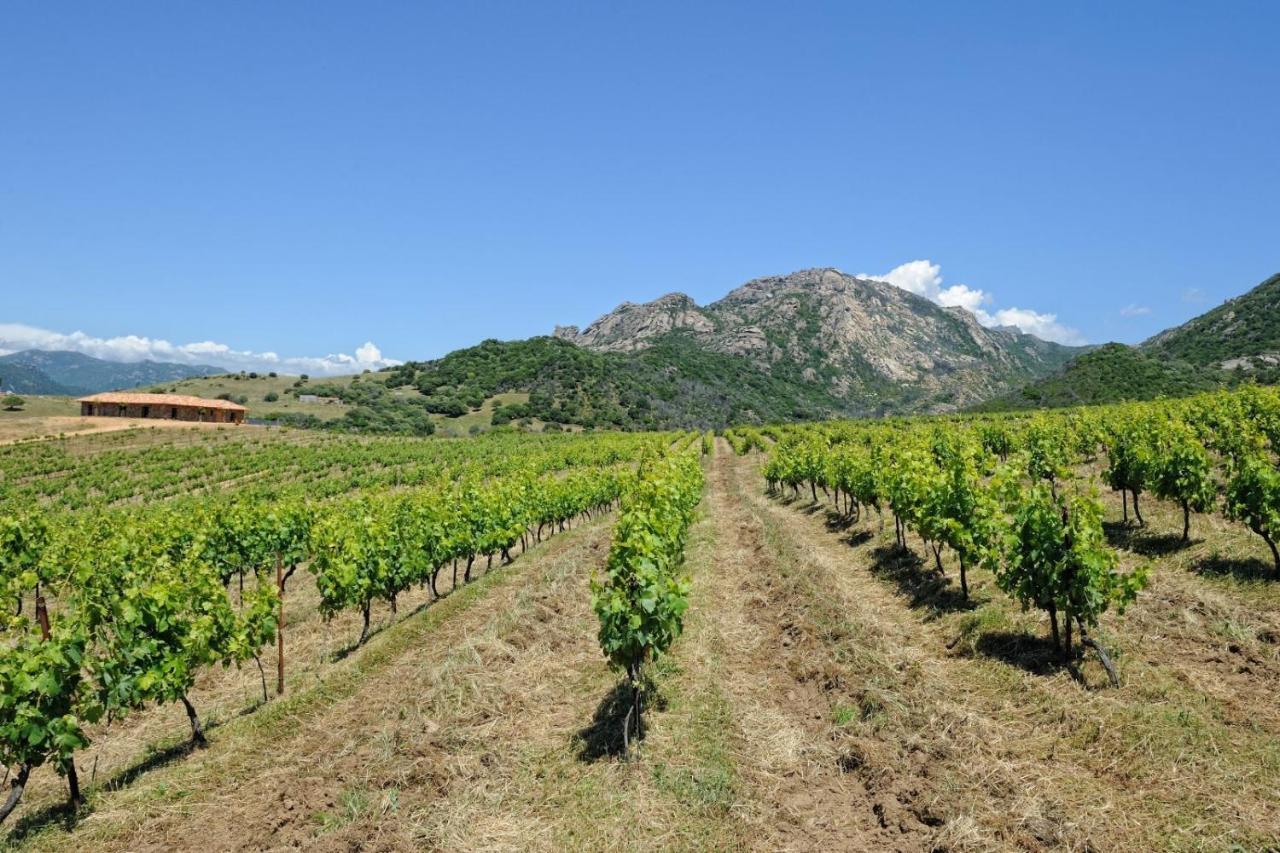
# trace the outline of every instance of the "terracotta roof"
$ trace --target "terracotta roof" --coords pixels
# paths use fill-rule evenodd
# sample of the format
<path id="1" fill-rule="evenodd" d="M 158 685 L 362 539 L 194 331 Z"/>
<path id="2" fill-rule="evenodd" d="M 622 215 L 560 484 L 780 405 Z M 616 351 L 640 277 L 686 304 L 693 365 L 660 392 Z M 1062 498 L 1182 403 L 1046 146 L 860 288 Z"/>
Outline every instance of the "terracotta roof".
<path id="1" fill-rule="evenodd" d="M 246 407 L 226 400 L 201 398 L 187 395 L 140 393 L 127 393 L 107 392 L 80 398 L 76 402 L 87 403 L 101 403 L 123 405 L 151 405 L 177 407 L 192 407 L 241 411 L 247 411 Z"/>

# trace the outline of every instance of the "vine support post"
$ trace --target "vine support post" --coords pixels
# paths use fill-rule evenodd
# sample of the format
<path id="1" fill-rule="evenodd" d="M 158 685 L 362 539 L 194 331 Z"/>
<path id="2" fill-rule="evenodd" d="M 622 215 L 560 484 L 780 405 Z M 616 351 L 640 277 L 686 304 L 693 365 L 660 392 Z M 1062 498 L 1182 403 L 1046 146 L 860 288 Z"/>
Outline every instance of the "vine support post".
<path id="1" fill-rule="evenodd" d="M 283 570 L 283 561 L 281 555 L 277 553 L 276 564 L 276 572 L 279 600 L 277 643 L 278 658 L 277 665 L 277 695 L 283 695 L 285 688 L 285 584 Z"/>

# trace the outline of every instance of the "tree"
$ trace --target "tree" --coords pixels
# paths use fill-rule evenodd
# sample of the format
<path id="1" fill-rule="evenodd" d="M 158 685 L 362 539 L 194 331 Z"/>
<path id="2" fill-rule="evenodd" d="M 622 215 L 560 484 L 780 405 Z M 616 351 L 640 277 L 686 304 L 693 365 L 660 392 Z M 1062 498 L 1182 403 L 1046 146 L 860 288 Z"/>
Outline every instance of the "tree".
<path id="1" fill-rule="evenodd" d="M 362 629 L 356 645 L 363 645 L 369 634 L 372 602 L 380 597 L 391 601 L 397 592 L 392 565 L 396 537 L 392 525 L 393 517 L 386 497 L 362 496 L 347 503 L 341 510 L 329 514 L 316 524 L 314 556 L 309 568 L 315 576 L 321 599 L 320 608 L 323 615 L 329 618 L 347 608 L 359 609 L 362 614 Z"/>
<path id="2" fill-rule="evenodd" d="M 1000 504 L 995 495 L 995 488 L 984 485 L 976 463 L 970 454 L 958 453 L 945 460 L 942 478 L 929 497 L 928 513 L 935 520 L 932 524 L 940 544 L 950 546 L 956 553 L 959 564 L 962 595 L 968 600 L 967 568 L 977 565 L 994 566 L 998 559 L 1000 539 L 1003 529 Z"/>
<path id="3" fill-rule="evenodd" d="M 25 404 L 24 398 L 15 394 L 7 394 L 0 402 L 6 411 L 16 411 L 22 408 Z"/>
<path id="4" fill-rule="evenodd" d="M 116 565 L 101 567 L 103 579 L 85 586 L 97 601 L 88 623 L 94 637 L 90 665 L 100 703 L 111 713 L 122 714 L 152 701 L 164 704 L 181 700 L 187 714 L 194 746 L 203 747 L 207 741 L 198 715 L 188 695 L 200 670 L 214 663 L 237 664 L 256 656 L 260 648 L 274 638 L 278 600 L 274 586 L 261 580 L 244 596 L 239 614 L 233 607 L 217 570 L 205 561 L 199 548 L 173 548 L 160 537 L 149 539 L 146 529 L 136 528 L 121 535 L 147 540 L 141 547 L 115 550 Z"/>
<path id="5" fill-rule="evenodd" d="M 81 723 L 99 720 L 100 708 L 82 696 L 82 662 L 87 640 L 74 618 L 56 620 L 50 629 L 48 614 L 42 609 L 39 630 L 28 623 L 16 632 L 18 636 L 0 658 L 0 763 L 15 771 L 7 799 L 0 807 L 0 822 L 4 821 L 18 805 L 32 770 L 50 761 L 70 781 L 72 806 L 79 806 L 80 793 L 74 774 L 74 751 L 89 745 Z"/>

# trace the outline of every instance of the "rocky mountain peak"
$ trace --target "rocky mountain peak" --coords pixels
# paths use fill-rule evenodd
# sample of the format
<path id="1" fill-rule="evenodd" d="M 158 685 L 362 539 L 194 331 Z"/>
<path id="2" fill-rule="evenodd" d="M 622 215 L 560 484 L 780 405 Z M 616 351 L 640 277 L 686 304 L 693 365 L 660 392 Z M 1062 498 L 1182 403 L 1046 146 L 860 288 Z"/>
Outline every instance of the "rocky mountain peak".
<path id="1" fill-rule="evenodd" d="M 624 303 L 574 335 L 560 329 L 556 334 L 593 350 L 623 352 L 644 350 L 671 333 L 682 333 L 707 351 L 746 358 L 773 375 L 801 382 L 822 383 L 829 394 L 854 402 L 905 393 L 923 410 L 946 410 L 988 397 L 1060 367 L 1073 350 L 1027 336 L 985 329 L 963 308 L 943 308 L 924 298 L 884 282 L 857 277 L 827 266 L 750 280 L 704 308 L 683 293 L 672 293 L 645 304 Z"/>

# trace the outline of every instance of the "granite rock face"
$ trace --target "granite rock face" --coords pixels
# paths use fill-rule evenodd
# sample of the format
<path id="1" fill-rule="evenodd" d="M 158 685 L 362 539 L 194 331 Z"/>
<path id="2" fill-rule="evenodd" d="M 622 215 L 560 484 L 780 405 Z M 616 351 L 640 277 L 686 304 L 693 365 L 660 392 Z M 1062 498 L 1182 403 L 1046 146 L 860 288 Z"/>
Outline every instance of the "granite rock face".
<path id="1" fill-rule="evenodd" d="M 850 413 L 878 413 L 892 411 L 948 411 L 995 396 L 1060 368 L 1077 350 L 1005 328 L 985 328 L 965 309 L 943 307 L 888 283 L 854 277 L 829 267 L 751 280 L 717 301 L 701 308 L 689 296 L 675 292 L 645 304 L 625 303 L 581 330 L 558 326 L 556 335 L 593 350 L 619 352 L 641 351 L 668 335 L 687 335 L 707 350 L 745 357 L 772 374 L 797 381 L 822 383 L 834 395 L 848 403 Z"/>

